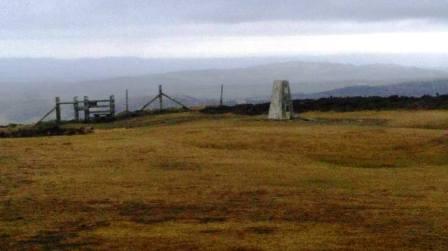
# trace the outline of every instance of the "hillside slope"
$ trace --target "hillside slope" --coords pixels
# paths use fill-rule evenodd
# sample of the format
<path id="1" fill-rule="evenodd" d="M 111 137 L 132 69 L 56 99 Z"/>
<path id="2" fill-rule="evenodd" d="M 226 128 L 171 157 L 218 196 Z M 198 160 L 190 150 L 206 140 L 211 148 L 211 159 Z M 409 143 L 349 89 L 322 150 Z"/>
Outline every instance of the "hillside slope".
<path id="1" fill-rule="evenodd" d="M 305 114 L 315 122 L 295 121 L 278 123 L 258 118 L 230 116 L 209 116 L 193 113 L 173 114 L 136 118 L 111 124 L 109 129 L 96 129 L 96 133 L 82 136 L 22 139 L 0 139 L 0 247 L 6 250 L 86 250 L 303 250 L 364 249 L 368 246 L 380 250 L 410 249 L 415 250 L 443 250 L 448 244 L 447 180 L 448 150 L 446 131 L 446 112 L 391 112 L 383 113 L 369 112 L 345 114 Z M 441 128 L 427 126 L 438 122 Z"/>
<path id="2" fill-rule="evenodd" d="M 444 95 L 448 94 L 448 80 L 437 80 L 435 81 L 424 81 L 412 82 L 397 84 L 381 86 L 353 86 L 322 92 L 311 94 L 306 95 L 300 94 L 295 95 L 296 98 L 308 98 L 337 97 L 353 97 L 357 96 L 362 97 L 373 96 L 386 97 L 394 95 L 400 96 L 415 97 L 420 97 L 426 95 L 434 96 L 439 95 Z"/>

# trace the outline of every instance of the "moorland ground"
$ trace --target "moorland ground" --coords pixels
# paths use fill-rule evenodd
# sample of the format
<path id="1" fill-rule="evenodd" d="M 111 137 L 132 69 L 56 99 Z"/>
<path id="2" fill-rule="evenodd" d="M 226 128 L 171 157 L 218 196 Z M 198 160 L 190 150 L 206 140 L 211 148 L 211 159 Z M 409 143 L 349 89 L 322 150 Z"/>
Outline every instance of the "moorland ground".
<path id="1" fill-rule="evenodd" d="M 95 133 L 89 135 L 14 139 L 0 139 L 0 246 L 2 250 L 126 249 L 165 250 L 292 250 L 365 249 L 446 250 L 448 244 L 448 111 L 390 111 L 389 112 L 311 113 L 303 114 L 309 121 L 272 122 L 260 117 L 247 117 L 232 115 L 205 115 L 197 113 L 183 113 L 148 116 L 97 125 Z"/>

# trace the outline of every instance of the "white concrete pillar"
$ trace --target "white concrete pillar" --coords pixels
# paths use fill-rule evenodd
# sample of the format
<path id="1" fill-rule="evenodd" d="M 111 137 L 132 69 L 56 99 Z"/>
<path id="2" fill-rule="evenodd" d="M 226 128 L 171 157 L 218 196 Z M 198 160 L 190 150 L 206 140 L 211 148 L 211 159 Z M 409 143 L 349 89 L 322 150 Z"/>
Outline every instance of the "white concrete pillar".
<path id="1" fill-rule="evenodd" d="M 272 120 L 289 120 L 293 118 L 294 111 L 292 102 L 290 89 L 289 82 L 285 80 L 278 80 L 274 82 L 271 101 L 268 118 Z"/>

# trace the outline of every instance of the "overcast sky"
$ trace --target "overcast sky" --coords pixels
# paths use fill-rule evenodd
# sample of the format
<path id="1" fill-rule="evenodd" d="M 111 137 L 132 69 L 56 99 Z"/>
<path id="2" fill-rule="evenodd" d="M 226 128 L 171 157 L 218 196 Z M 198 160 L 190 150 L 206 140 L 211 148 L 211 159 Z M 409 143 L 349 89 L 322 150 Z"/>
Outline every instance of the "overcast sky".
<path id="1" fill-rule="evenodd" d="M 162 57 L 230 57 L 253 56 L 290 56 L 304 54 L 383 53 L 448 53 L 448 0 L 243 0 L 0 0 L 0 57 L 52 57 L 65 58 L 119 56 Z"/>

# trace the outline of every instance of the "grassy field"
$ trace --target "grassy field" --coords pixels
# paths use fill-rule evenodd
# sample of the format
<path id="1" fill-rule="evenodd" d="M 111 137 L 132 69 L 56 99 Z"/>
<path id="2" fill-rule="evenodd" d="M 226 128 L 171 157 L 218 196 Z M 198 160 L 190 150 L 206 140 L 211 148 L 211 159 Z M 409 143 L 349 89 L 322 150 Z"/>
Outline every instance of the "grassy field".
<path id="1" fill-rule="evenodd" d="M 364 250 L 447 250 L 448 244 L 448 111 L 430 111 L 410 112 L 391 112 L 319 113 L 303 114 L 309 121 L 272 122 L 260 117 L 243 117 L 231 115 L 202 115 L 198 113 L 181 113 L 142 117 L 98 126 L 95 133 L 82 136 L 17 139 L 0 139 L 0 246 L 2 250 L 53 250 L 76 249 L 109 250 L 113 249 L 144 250 Z"/>

